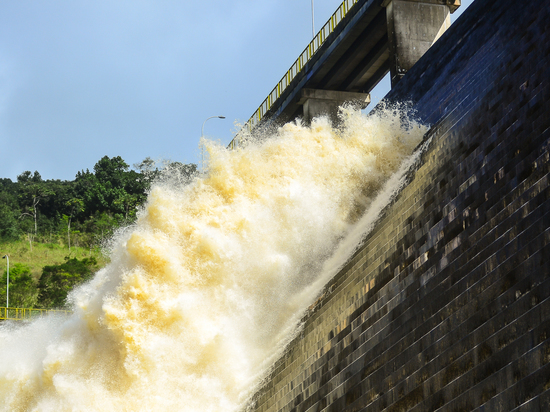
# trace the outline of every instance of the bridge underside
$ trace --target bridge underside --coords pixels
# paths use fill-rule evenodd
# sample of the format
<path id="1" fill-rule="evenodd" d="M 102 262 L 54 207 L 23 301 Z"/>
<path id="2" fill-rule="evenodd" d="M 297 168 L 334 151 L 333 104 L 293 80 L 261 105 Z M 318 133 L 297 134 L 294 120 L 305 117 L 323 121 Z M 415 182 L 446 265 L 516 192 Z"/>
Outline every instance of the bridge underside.
<path id="1" fill-rule="evenodd" d="M 371 0 L 357 3 L 347 15 L 344 22 L 330 36 L 304 68 L 295 78 L 288 89 L 272 107 L 264 117 L 268 124 L 276 121 L 278 125 L 303 115 L 303 89 L 319 89 L 329 91 L 339 91 L 363 93 L 369 93 L 390 70 L 390 56 L 386 17 L 386 10 L 379 0 Z"/>
<path id="2" fill-rule="evenodd" d="M 334 118 L 338 107 L 342 104 L 341 97 L 343 93 L 364 107 L 369 100 L 368 93 L 391 71 L 393 87 L 403 77 L 450 25 L 450 14 L 460 6 L 460 0 L 363 0 L 356 3 L 303 68 L 292 80 L 289 85 L 264 115 L 261 121 L 265 125 L 273 124 L 278 125 L 302 116 L 307 122 L 315 115 L 326 114 Z M 311 95 L 320 90 L 325 97 L 308 105 Z M 318 113 L 321 107 L 329 108 L 326 113 Z M 327 95 L 335 97 L 330 104 Z M 318 108 L 312 110 L 310 106 Z"/>

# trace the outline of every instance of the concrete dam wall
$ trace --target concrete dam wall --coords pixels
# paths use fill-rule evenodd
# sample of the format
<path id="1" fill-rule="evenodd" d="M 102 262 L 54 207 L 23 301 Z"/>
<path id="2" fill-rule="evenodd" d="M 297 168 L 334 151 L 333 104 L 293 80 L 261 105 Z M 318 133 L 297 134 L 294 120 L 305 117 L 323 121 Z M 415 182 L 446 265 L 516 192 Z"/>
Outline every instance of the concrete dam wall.
<path id="1" fill-rule="evenodd" d="M 550 6 L 549 1 L 477 0 L 391 91 L 386 101 L 410 101 L 418 117 L 432 126 L 427 137 L 431 141 L 418 166 L 408 175 L 408 184 L 385 211 L 358 251 L 327 287 L 324 295 L 307 316 L 302 334 L 292 342 L 255 397 L 253 409 L 257 411 L 507 411 L 550 411 L 550 151 Z"/>

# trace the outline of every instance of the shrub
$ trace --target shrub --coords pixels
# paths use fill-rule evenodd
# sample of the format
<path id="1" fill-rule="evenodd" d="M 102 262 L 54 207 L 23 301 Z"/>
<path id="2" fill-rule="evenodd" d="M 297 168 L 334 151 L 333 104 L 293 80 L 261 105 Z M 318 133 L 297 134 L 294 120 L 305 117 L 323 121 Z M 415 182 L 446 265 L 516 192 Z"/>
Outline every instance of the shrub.
<path id="1" fill-rule="evenodd" d="M 37 301 L 38 290 L 36 288 L 36 281 L 33 279 L 30 268 L 25 264 L 17 263 L 10 267 L 9 276 L 9 307 L 26 308 L 33 308 Z M 6 297 L 7 270 L 5 270 L 2 277 L 2 283 L 0 289 L 0 293 Z"/>
<path id="2" fill-rule="evenodd" d="M 66 257 L 66 262 L 60 265 L 44 266 L 42 274 L 38 286 L 38 306 L 44 308 L 60 308 L 65 306 L 68 293 L 76 286 L 90 279 L 97 268 L 97 261 L 93 257 L 80 260 L 76 258 L 71 259 Z"/>

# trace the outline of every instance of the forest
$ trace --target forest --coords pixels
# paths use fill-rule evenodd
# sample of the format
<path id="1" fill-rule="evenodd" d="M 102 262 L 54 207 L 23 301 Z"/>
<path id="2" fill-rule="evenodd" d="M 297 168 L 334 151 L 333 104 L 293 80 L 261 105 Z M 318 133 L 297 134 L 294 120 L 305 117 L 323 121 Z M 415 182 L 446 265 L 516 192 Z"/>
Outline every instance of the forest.
<path id="1" fill-rule="evenodd" d="M 53 180 L 43 180 L 39 172 L 23 171 L 15 182 L 8 178 L 0 178 L 0 255 L 4 257 L 2 275 L 0 283 L 0 306 L 5 306 L 8 269 L 9 263 L 9 306 L 25 308 L 64 308 L 69 290 L 88 279 L 109 261 L 103 250 L 103 246 L 117 228 L 129 225 L 135 220 L 137 211 L 144 202 L 153 182 L 169 174 L 178 176 L 178 180 L 191 180 L 197 173 L 197 165 L 168 161 L 156 162 L 149 158 L 131 167 L 120 156 L 112 157 L 104 156 L 94 165 L 93 170 L 79 171 L 73 181 Z"/>

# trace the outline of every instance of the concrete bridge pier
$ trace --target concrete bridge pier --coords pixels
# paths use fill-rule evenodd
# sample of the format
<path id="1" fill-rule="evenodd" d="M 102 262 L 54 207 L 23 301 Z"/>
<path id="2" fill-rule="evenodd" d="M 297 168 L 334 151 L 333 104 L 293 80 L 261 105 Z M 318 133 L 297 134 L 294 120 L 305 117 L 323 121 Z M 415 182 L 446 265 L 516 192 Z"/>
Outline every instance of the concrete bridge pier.
<path id="1" fill-rule="evenodd" d="M 303 106 L 303 118 L 306 123 L 310 124 L 312 119 L 324 115 L 328 115 L 333 125 L 338 125 L 338 108 L 343 104 L 347 102 L 357 105 L 360 109 L 364 109 L 370 102 L 370 94 L 366 93 L 313 89 L 306 88 L 301 91 L 301 97 L 298 104 Z"/>
<path id="2" fill-rule="evenodd" d="M 390 55 L 390 64 L 391 82 L 392 88 L 423 55 L 430 47 L 450 26 L 450 15 L 461 5 L 460 0 L 385 0 L 382 4 L 386 9 Z"/>

